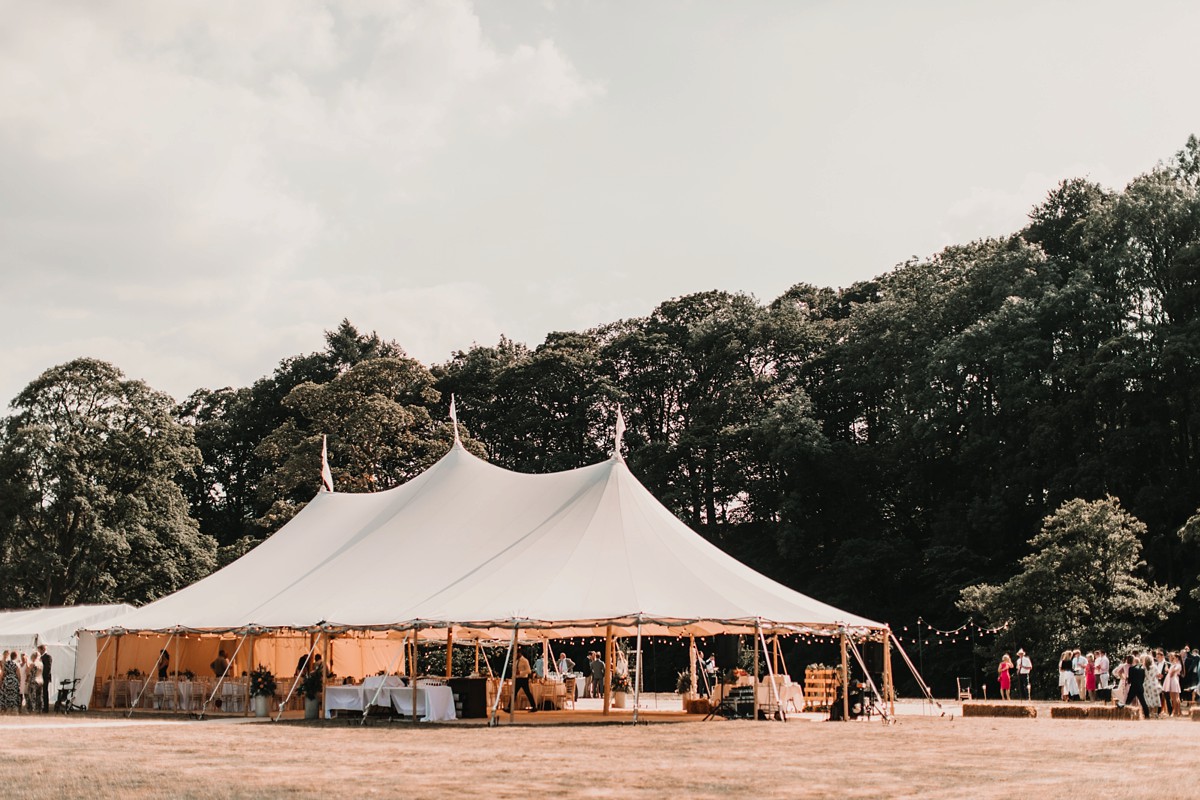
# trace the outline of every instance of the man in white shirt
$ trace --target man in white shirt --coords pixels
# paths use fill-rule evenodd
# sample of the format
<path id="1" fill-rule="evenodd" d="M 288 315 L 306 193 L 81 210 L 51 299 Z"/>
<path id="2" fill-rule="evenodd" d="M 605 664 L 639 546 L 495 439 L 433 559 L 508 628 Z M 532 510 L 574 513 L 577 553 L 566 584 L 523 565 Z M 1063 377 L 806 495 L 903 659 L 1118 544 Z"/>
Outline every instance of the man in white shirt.
<path id="1" fill-rule="evenodd" d="M 1031 679 L 1032 663 L 1022 648 L 1017 651 L 1017 659 L 1016 664 L 1019 686 L 1023 687 L 1027 700 L 1031 700 Z"/>
<path id="2" fill-rule="evenodd" d="M 1097 677 L 1097 686 L 1100 691 L 1106 691 L 1110 689 L 1110 661 L 1103 649 L 1098 649 L 1095 653 L 1095 663 L 1094 665 Z"/>

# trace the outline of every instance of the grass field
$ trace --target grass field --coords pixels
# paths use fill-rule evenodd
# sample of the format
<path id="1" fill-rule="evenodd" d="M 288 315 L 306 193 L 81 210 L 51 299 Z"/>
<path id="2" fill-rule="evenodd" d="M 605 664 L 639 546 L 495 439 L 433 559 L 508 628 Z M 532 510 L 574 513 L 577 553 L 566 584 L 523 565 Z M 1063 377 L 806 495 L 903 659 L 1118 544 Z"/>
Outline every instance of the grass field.
<path id="1" fill-rule="evenodd" d="M 517 725 L 494 728 L 380 723 L 363 728 L 342 722 L 266 723 L 171 721 L 0 717 L 0 791 L 6 797 L 220 798 L 243 797 L 329 798 L 333 795 L 430 798 L 719 797 L 844 797 L 1005 798 L 1065 796 L 1101 790 L 1109 797 L 1194 797 L 1197 791 L 1200 724 L 1179 720 L 1122 722 L 912 717 L 890 726 L 877 722 L 827 723 L 802 718 L 785 723 L 723 721 L 641 725 Z"/>

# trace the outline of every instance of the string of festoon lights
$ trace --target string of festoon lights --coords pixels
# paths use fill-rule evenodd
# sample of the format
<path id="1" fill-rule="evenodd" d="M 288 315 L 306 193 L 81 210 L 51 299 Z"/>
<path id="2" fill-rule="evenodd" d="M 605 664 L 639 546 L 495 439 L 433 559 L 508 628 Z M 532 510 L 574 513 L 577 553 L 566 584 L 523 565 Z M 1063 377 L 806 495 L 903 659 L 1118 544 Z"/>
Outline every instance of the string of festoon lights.
<path id="1" fill-rule="evenodd" d="M 995 627 L 988 627 L 980 625 L 970 618 L 957 628 L 941 629 L 931 625 L 921 617 L 918 617 L 914 631 L 910 630 L 910 626 L 903 626 L 900 631 L 895 631 L 894 635 L 903 644 L 910 644 L 920 646 L 955 644 L 961 639 L 965 641 L 975 641 L 984 636 L 995 635 L 1008 630 L 1011 623 L 1007 622 Z"/>

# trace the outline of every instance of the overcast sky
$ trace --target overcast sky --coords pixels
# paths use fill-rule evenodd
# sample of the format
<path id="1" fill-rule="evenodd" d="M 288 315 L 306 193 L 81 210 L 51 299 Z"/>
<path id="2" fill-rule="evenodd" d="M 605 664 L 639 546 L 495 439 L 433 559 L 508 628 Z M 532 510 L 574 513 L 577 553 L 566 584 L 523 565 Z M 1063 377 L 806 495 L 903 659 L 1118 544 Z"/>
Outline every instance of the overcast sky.
<path id="1" fill-rule="evenodd" d="M 535 345 L 551 330 L 575 329 L 646 313 L 665 298 L 715 288 L 750 292 L 766 302 L 797 282 L 842 287 L 951 244 L 1014 231 L 1058 180 L 1084 175 L 1116 189 L 1177 151 L 1200 126 L 1198 3 L 726 2 L 302 2 L 72 2 L 0 0 L 0 338 L 0 399 L 5 403 L 44 369 L 82 355 L 98 356 L 180 399 L 196 388 L 247 385 L 286 356 L 317 350 L 342 317 L 397 341 L 427 364 L 504 334 Z"/>

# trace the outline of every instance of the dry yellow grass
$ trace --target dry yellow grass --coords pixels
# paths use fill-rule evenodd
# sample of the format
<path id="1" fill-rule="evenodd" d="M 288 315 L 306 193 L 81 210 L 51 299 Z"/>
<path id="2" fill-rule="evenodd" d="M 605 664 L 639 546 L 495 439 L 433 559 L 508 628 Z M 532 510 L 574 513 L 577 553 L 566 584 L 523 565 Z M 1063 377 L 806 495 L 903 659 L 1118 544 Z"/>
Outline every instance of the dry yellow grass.
<path id="1" fill-rule="evenodd" d="M 377 724 L 365 728 L 339 723 L 144 722 L 128 725 L 97 719 L 51 727 L 55 719 L 0 718 L 0 790 L 8 797 L 220 798 L 255 797 L 328 798 L 335 793 L 357 797 L 613 798 L 664 797 L 711 798 L 878 797 L 969 798 L 1066 796 L 1103 787 L 1106 796 L 1164 798 L 1193 796 L 1200 725 L 1187 721 L 1107 722 L 1039 719 L 926 718 L 904 716 L 895 727 L 875 722 L 825 723 L 804 719 L 781 723 L 737 721 L 648 725 L 519 725 L 491 730 L 479 727 Z"/>

